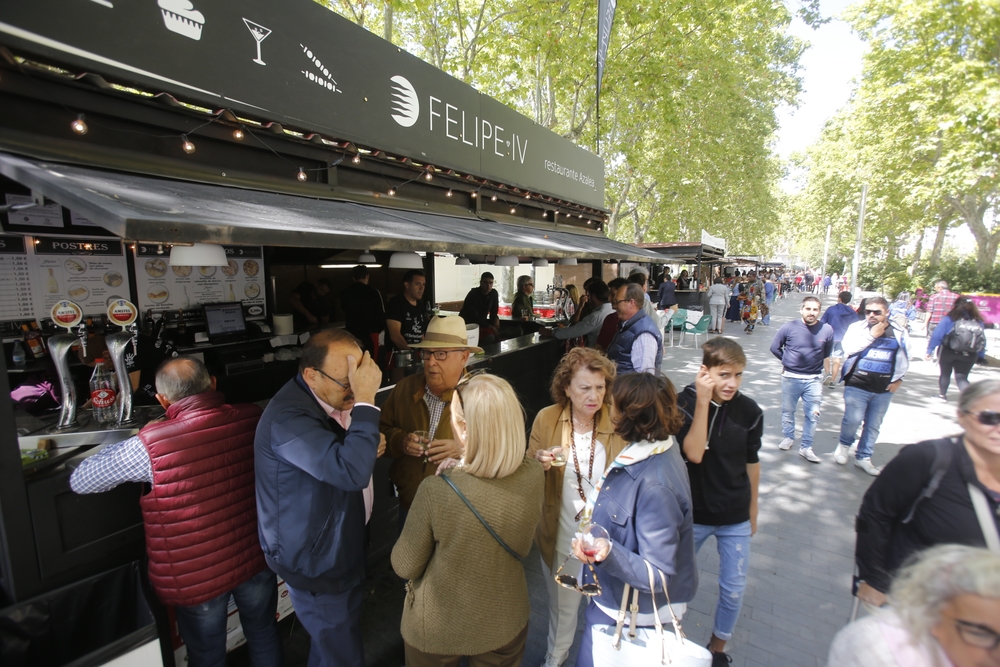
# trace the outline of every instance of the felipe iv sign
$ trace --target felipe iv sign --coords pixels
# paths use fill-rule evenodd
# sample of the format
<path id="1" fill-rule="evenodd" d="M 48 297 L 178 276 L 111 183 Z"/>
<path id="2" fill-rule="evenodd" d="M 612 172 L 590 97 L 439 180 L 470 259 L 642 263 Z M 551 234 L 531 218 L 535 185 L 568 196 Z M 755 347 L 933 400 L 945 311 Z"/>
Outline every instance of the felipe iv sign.
<path id="1" fill-rule="evenodd" d="M 309 0 L 245 0 L 238 3 L 227 0 L 90 1 L 36 0 L 0 3 L 0 43 L 119 80 L 133 82 L 151 90 L 163 90 L 214 109 L 229 108 L 252 117 L 278 121 L 292 127 L 312 130 L 442 167 L 470 173 L 597 208 L 604 208 L 604 162 L 598 157 L 469 86 Z"/>

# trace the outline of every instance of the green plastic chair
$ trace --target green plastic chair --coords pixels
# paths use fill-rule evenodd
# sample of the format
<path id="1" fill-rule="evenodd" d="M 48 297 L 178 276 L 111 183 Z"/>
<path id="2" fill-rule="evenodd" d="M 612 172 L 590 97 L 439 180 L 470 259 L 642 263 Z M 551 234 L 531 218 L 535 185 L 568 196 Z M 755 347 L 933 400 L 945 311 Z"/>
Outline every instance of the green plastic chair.
<path id="1" fill-rule="evenodd" d="M 681 335 L 680 347 L 684 347 L 684 337 L 688 334 L 695 336 L 694 344 L 697 349 L 697 335 L 706 335 L 712 319 L 711 315 L 703 315 L 696 325 L 685 321 Z"/>
<path id="2" fill-rule="evenodd" d="M 683 329 L 686 322 L 687 314 L 687 309 L 678 309 L 673 315 L 666 327 L 666 331 L 669 335 L 669 346 L 673 348 L 674 331 L 681 331 L 683 336 Z"/>

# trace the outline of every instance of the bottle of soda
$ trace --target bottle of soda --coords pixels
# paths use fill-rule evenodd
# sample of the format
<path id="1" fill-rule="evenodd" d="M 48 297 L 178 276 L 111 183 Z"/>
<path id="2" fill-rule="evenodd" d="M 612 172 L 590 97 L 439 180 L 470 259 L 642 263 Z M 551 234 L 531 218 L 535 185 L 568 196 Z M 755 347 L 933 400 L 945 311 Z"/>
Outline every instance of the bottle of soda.
<path id="1" fill-rule="evenodd" d="M 96 361 L 94 371 L 90 380 L 91 401 L 94 419 L 100 425 L 111 425 L 117 422 L 117 382 L 115 376 L 106 368 L 103 358 Z"/>

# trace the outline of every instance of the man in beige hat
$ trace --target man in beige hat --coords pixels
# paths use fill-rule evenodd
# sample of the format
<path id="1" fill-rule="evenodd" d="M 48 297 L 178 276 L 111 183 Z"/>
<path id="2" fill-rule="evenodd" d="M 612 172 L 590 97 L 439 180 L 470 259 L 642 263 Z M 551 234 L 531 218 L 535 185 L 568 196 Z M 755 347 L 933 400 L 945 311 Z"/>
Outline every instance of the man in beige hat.
<path id="1" fill-rule="evenodd" d="M 397 491 L 399 502 L 399 526 L 401 530 L 419 485 L 425 478 L 433 475 L 439 463 L 446 458 L 462 459 L 463 450 L 454 438 L 451 428 L 450 404 L 454 390 L 463 376 L 470 353 L 480 353 L 482 349 L 468 344 L 466 322 L 459 316 L 438 317 L 432 319 L 421 342 L 409 345 L 418 351 L 424 370 L 398 381 L 381 408 L 380 431 L 386 437 L 388 455 L 395 459 L 390 469 L 389 476 Z"/>

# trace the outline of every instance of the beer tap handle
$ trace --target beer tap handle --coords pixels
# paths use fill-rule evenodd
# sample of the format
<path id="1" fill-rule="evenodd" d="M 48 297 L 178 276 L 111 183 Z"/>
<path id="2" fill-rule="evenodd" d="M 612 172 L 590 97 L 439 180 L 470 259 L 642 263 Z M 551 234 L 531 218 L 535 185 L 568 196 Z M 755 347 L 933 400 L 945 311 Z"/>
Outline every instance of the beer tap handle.
<path id="1" fill-rule="evenodd" d="M 138 324 L 134 322 L 125 328 L 126 331 L 131 334 L 131 342 L 134 354 L 138 354 L 138 343 L 137 339 L 139 331 Z"/>
<path id="2" fill-rule="evenodd" d="M 87 353 L 87 347 L 88 333 L 86 324 L 82 321 L 77 330 L 77 335 L 79 339 L 82 353 L 82 357 L 86 357 Z"/>

